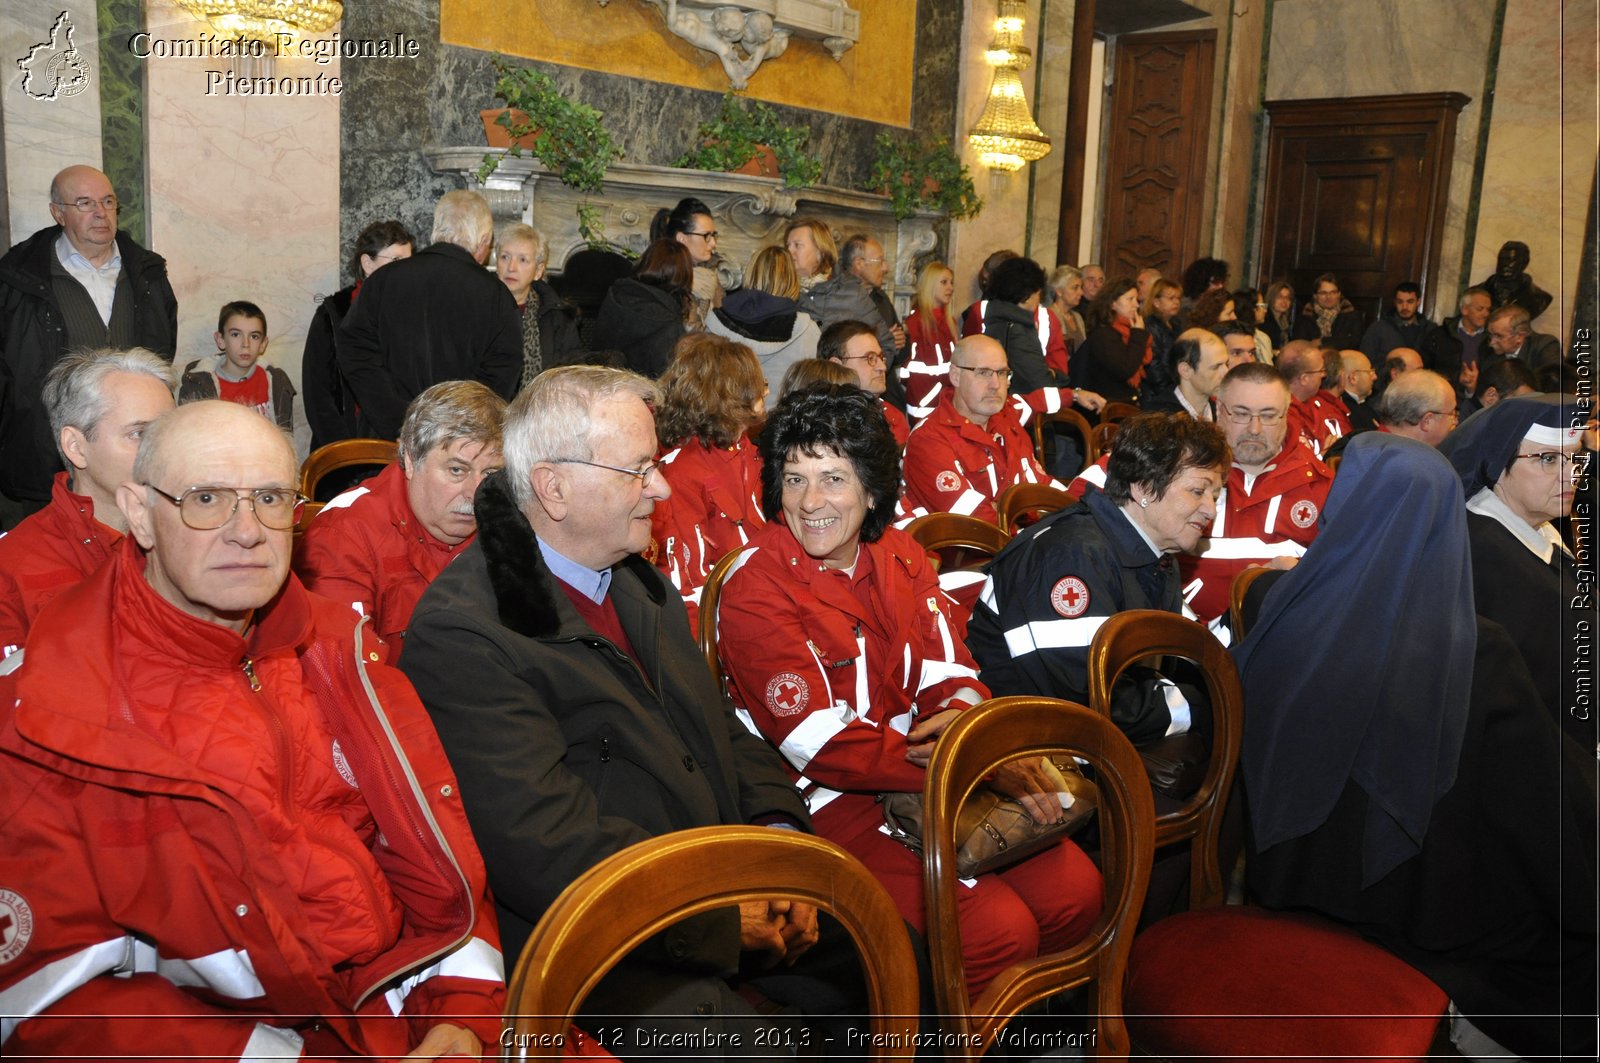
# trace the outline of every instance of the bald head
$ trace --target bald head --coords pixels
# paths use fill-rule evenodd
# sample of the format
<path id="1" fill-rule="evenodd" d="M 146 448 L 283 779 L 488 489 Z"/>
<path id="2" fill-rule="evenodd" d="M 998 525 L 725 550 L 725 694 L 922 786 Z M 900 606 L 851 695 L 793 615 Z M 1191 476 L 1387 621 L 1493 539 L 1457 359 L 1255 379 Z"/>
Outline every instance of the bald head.
<path id="1" fill-rule="evenodd" d="M 1420 355 L 1416 350 L 1405 347 L 1396 347 L 1391 350 L 1385 360 L 1385 369 L 1391 381 L 1396 380 L 1401 376 L 1416 370 L 1421 370 L 1424 364 Z"/>
<path id="2" fill-rule="evenodd" d="M 185 457 L 214 449 L 213 444 L 237 434 L 241 446 L 267 459 L 278 458 L 287 466 L 287 485 L 291 487 L 296 479 L 297 466 L 292 443 L 284 432 L 260 414 L 239 404 L 214 399 L 188 403 L 154 420 L 145 430 L 133 465 L 132 478 L 137 483 L 155 483 L 170 490 L 167 479 L 184 479 Z M 209 483 L 232 485 L 232 481 L 216 480 Z M 200 481 L 192 481 L 184 486 L 192 486 Z"/>
<path id="3" fill-rule="evenodd" d="M 956 345 L 952 357 L 949 379 L 952 406 L 960 415 L 977 424 L 986 426 L 990 418 L 1004 407 L 1007 400 L 1009 384 L 1007 355 L 1004 347 L 992 337 L 976 334 L 962 338 Z"/>
<path id="4" fill-rule="evenodd" d="M 1395 378 L 1384 392 L 1377 417 L 1391 433 L 1422 441 L 1431 446 L 1438 446 L 1457 423 L 1455 392 L 1449 381 L 1437 373 L 1423 369 L 1417 369 Z"/>
<path id="5" fill-rule="evenodd" d="M 1375 380 L 1375 375 L 1368 357 L 1359 350 L 1348 349 L 1340 351 L 1340 387 L 1342 392 L 1364 402 L 1371 394 Z"/>
<path id="6" fill-rule="evenodd" d="M 1292 340 L 1285 344 L 1278 357 L 1278 367 L 1287 382 L 1294 400 L 1302 402 L 1314 396 L 1321 387 L 1325 369 L 1324 357 L 1319 346 L 1307 340 Z"/>
<path id="7" fill-rule="evenodd" d="M 112 185 L 104 173 L 92 167 L 81 165 L 66 168 L 56 175 L 50 186 L 50 214 L 63 229 L 71 245 L 88 260 L 98 266 L 108 262 L 114 249 L 117 226 L 118 209 Z"/>

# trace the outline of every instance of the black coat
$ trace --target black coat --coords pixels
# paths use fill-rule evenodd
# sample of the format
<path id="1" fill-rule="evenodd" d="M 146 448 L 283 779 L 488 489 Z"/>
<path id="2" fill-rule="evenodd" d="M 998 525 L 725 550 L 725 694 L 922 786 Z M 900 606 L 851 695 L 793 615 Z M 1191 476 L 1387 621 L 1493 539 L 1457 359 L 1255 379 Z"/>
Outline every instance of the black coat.
<path id="1" fill-rule="evenodd" d="M 586 359 L 578 323 L 578 310 L 574 303 L 564 299 L 549 283 L 542 280 L 533 281 L 532 289 L 539 299 L 537 326 L 539 330 L 541 359 L 544 368 L 583 363 Z M 528 323 L 524 316 L 523 327 L 527 327 Z"/>
<path id="2" fill-rule="evenodd" d="M 685 335 L 684 304 L 672 292 L 626 276 L 616 281 L 607 292 L 597 317 L 594 341 L 598 349 L 614 349 L 622 351 L 629 369 L 651 378 L 659 378 L 671 362 L 676 342 Z"/>
<path id="3" fill-rule="evenodd" d="M 1143 365 L 1149 337 L 1145 329 L 1131 328 L 1127 341 L 1111 324 L 1101 324 L 1090 330 L 1084 344 L 1072 355 L 1072 370 L 1075 384 L 1099 394 L 1109 401 L 1138 402 L 1138 391 L 1128 382 Z"/>
<path id="4" fill-rule="evenodd" d="M 41 400 L 44 376 L 69 348 L 66 324 L 52 287 L 50 257 L 63 228 L 51 225 L 11 248 L 0 260 L 0 491 L 15 499 L 46 501 L 51 497 L 51 479 L 62 466 Z M 115 237 L 122 260 L 122 270 L 132 284 L 135 343 L 171 361 L 175 354 L 177 333 L 177 302 L 167 276 L 165 259 L 140 245 L 122 230 Z"/>
<path id="5" fill-rule="evenodd" d="M 1012 377 L 1009 390 L 1014 394 L 1025 395 L 1044 387 L 1059 387 L 1067 384 L 1047 365 L 1040 341 L 1038 325 L 1034 315 L 1017 304 L 991 298 L 987 301 L 982 333 L 993 338 L 1005 348 Z"/>
<path id="6" fill-rule="evenodd" d="M 628 641 L 649 672 L 587 625 L 543 562 L 532 527 L 513 501 L 503 473 L 489 477 L 477 493 L 478 537 L 429 587 L 413 614 L 401 665 L 429 711 L 452 764 L 463 781 L 463 797 L 498 906 L 504 955 L 516 957 L 532 927 L 563 889 L 590 866 L 636 842 L 682 829 L 782 818 L 808 827 L 808 815 L 775 750 L 740 724 L 693 642 L 682 601 L 658 570 L 634 555 L 614 566 L 610 597 Z M 669 930 L 650 957 L 675 970 L 717 975 L 737 967 L 740 947 L 737 913 L 730 909 L 710 913 Z M 710 978 L 694 992 L 720 993 Z"/>
<path id="7" fill-rule="evenodd" d="M 1365 321 L 1363 315 L 1347 300 L 1343 300 L 1327 340 L 1343 349 L 1359 349 L 1365 333 Z M 1314 303 L 1308 303 L 1303 306 L 1299 315 L 1294 320 L 1290 338 L 1320 342 L 1322 338 L 1314 311 Z"/>
<path id="8" fill-rule="evenodd" d="M 371 274 L 343 323 L 336 357 L 360 408 L 363 434 L 386 439 L 396 439 L 409 402 L 432 384 L 453 380 L 478 380 L 508 400 L 515 394 L 522 366 L 520 319 L 509 289 L 460 246 L 439 242 Z"/>
<path id="9" fill-rule="evenodd" d="M 336 341 L 343 319 L 349 312 L 356 288 L 352 285 L 322 299 L 309 325 L 301 363 L 301 397 L 306 418 L 312 431 L 311 450 L 332 442 L 357 437 L 358 429 L 354 399 L 340 371 L 336 353 Z"/>

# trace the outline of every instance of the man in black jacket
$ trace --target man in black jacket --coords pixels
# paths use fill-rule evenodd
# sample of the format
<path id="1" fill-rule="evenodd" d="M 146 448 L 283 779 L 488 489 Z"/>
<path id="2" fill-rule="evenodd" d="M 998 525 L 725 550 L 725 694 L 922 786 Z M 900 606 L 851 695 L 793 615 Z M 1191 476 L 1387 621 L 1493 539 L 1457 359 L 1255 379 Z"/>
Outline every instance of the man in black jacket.
<path id="1" fill-rule="evenodd" d="M 50 187 L 50 212 L 57 224 L 36 232 L 0 257 L 0 488 L 6 528 L 49 501 L 52 477 L 62 466 L 41 400 L 44 376 L 68 349 L 144 347 L 171 361 L 175 354 L 177 305 L 163 258 L 145 249 L 117 227 L 118 200 L 106 175 L 89 166 L 72 166 L 57 174 Z"/>
<path id="2" fill-rule="evenodd" d="M 431 585 L 413 614 L 403 666 L 431 713 L 453 767 L 472 782 L 462 793 L 498 905 L 504 954 L 517 956 L 533 926 L 565 887 L 598 861 L 642 840 L 694 827 L 743 823 L 810 831 L 808 813 L 773 749 L 738 721 L 692 640 L 681 601 L 658 570 L 637 556 L 650 540 L 652 508 L 671 493 L 655 462 L 656 438 L 650 407 L 662 397 L 653 383 L 630 372 L 587 366 L 548 369 L 523 390 L 506 415 L 503 448 L 506 469 L 485 481 L 477 495 L 478 538 Z M 791 976 L 782 989 L 757 980 L 773 1000 L 807 994 L 807 1010 L 835 1010 L 852 1001 L 826 997 L 808 971 L 822 962 L 816 911 L 807 905 L 774 899 L 708 913 L 679 924 L 637 950 L 588 997 L 587 1010 L 624 1034 L 604 1046 L 618 1056 L 636 1055 L 641 1029 L 663 1034 L 746 1030 L 749 1009 L 725 981 L 755 954 Z M 846 946 L 839 969 L 822 977 L 845 979 L 854 956 Z"/>
<path id="3" fill-rule="evenodd" d="M 456 379 L 477 380 L 508 400 L 515 394 L 522 364 L 521 320 L 515 302 L 506 286 L 483 267 L 493 240 L 493 219 L 486 200 L 476 192 L 458 190 L 444 194 L 436 205 L 431 244 L 413 256 L 372 273 L 342 324 L 336 358 L 361 410 L 362 434 L 385 439 L 396 439 L 409 402 L 433 384 Z"/>

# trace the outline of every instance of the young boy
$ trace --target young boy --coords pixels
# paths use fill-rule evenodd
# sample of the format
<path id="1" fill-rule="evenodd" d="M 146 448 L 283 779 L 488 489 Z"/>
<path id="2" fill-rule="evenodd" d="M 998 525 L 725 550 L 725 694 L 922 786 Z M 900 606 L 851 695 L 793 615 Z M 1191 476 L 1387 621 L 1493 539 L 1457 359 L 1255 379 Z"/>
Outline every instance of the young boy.
<path id="1" fill-rule="evenodd" d="M 202 399 L 220 399 L 251 407 L 292 435 L 298 459 L 303 462 L 309 450 L 310 431 L 303 407 L 286 373 L 276 366 L 257 364 L 269 345 L 265 315 L 256 304 L 243 300 L 226 303 L 219 313 L 218 331 L 213 336 L 218 349 L 216 365 L 206 369 L 198 358 L 185 368 L 176 396 L 179 404 Z"/>

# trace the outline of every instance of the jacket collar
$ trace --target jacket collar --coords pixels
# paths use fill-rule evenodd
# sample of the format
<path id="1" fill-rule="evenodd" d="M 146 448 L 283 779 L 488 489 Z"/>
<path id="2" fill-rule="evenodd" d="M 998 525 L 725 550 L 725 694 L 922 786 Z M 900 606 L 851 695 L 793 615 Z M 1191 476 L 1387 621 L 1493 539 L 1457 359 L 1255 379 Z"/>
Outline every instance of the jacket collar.
<path id="1" fill-rule="evenodd" d="M 512 497 L 504 470 L 490 475 L 480 486 L 474 501 L 478 527 L 477 546 L 483 553 L 500 622 L 519 635 L 530 638 L 549 638 L 558 635 L 572 610 L 541 557 L 533 528 Z M 612 568 L 614 573 L 632 572 L 652 604 L 659 607 L 665 599 L 661 581 L 643 558 L 632 554 Z M 613 579 L 613 594 L 621 590 L 623 583 Z"/>
<path id="2" fill-rule="evenodd" d="M 1083 501 L 1104 532 L 1108 541 L 1116 551 L 1119 561 L 1124 567 L 1135 568 L 1157 564 L 1165 556 L 1155 552 L 1127 515 L 1100 490 L 1087 494 Z"/>

